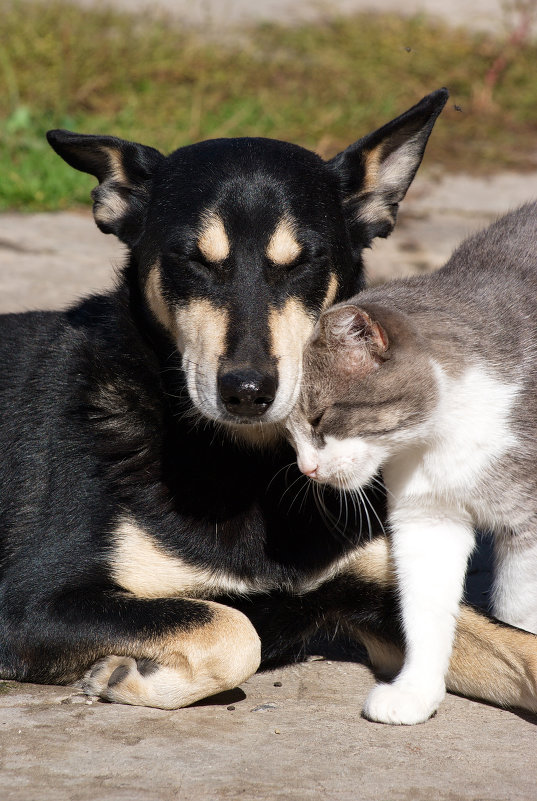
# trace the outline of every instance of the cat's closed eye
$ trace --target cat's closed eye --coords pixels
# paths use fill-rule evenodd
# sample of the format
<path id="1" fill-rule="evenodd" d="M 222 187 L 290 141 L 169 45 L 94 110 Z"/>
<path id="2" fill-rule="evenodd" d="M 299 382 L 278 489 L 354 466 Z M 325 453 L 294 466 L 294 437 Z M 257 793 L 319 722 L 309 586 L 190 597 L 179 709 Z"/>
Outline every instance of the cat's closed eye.
<path id="1" fill-rule="evenodd" d="M 324 411 L 318 414 L 314 417 L 309 419 L 309 423 L 312 428 L 312 429 L 316 429 L 319 425 L 324 415 Z"/>

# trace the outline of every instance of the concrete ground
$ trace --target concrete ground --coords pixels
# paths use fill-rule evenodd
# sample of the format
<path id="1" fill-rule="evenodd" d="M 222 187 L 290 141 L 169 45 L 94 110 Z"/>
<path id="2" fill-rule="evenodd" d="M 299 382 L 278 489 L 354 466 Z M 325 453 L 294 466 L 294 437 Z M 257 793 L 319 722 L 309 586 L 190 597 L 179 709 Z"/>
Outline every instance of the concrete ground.
<path id="1" fill-rule="evenodd" d="M 311 661 L 254 676 L 238 690 L 189 708 L 172 712 L 107 704 L 88 700 L 73 689 L 0 682 L 0 800 L 5 801 L 211 801 L 261 801 L 327 799 L 331 801 L 531 801 L 537 800 L 537 717 L 496 708 L 450 695 L 435 718 L 421 726 L 398 728 L 369 723 L 360 717 L 362 703 L 374 679 L 365 665 L 334 646 L 319 644 Z M 111 285 L 113 266 L 121 261 L 121 245 L 97 232 L 89 213 L 0 215 L 0 311 L 63 307 L 84 293 Z M 464 235 L 486 224 L 500 213 L 537 196 L 537 173 L 516 176 L 507 174 L 488 179 L 418 177 L 402 207 L 396 233 L 388 240 L 378 243 L 367 258 L 371 281 L 432 269 L 441 264 Z M 471 596 L 485 604 L 489 573 L 485 553 L 471 570 Z"/>

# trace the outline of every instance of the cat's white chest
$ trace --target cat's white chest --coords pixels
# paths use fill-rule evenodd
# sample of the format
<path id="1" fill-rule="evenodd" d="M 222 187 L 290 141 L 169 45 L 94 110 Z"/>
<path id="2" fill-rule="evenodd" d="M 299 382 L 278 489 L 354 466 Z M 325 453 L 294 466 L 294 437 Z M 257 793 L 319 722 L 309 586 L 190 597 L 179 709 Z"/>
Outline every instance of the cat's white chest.
<path id="1" fill-rule="evenodd" d="M 429 436 L 424 444 L 410 448 L 392 459 L 383 472 L 388 489 L 398 499 L 433 495 L 466 504 L 478 486 L 500 457 L 518 444 L 511 428 L 511 413 L 521 385 L 505 382 L 480 365 L 473 365 L 458 377 L 451 377 L 434 361 L 433 367 L 438 384 L 438 403 L 430 421 Z"/>

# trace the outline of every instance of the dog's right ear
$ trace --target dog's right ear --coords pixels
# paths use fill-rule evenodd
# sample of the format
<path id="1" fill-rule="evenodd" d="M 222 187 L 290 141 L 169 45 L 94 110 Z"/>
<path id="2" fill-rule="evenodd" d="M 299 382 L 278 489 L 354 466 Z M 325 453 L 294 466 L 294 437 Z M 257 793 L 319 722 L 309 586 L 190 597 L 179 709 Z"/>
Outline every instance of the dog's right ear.
<path id="1" fill-rule="evenodd" d="M 98 227 L 105 233 L 113 233 L 122 241 L 131 246 L 139 236 L 142 220 L 154 173 L 164 156 L 155 149 L 114 137 L 79 134 L 64 130 L 52 130 L 47 133 L 48 144 L 71 166 L 98 178 L 99 186 L 92 190 L 94 218 Z"/>

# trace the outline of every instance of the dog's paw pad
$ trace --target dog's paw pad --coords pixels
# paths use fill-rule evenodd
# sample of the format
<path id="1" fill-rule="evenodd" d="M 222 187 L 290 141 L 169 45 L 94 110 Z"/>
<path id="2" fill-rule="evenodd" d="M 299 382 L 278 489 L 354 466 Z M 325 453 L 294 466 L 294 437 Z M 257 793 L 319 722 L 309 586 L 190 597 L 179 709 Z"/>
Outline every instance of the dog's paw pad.
<path id="1" fill-rule="evenodd" d="M 363 712 L 365 717 L 373 721 L 398 725 L 412 725 L 426 721 L 433 715 L 442 699 L 444 694 L 440 689 L 433 694 L 428 694 L 413 687 L 394 684 L 378 684 L 370 693 L 365 703 Z"/>
<path id="2" fill-rule="evenodd" d="M 125 691 L 130 692 L 134 689 L 133 685 L 138 685 L 144 678 L 157 670 L 158 666 L 149 659 L 136 659 L 129 657 L 111 655 L 100 660 L 92 666 L 82 679 L 81 686 L 84 692 L 88 695 L 98 696 L 107 700 L 119 700 L 118 695 Z"/>

